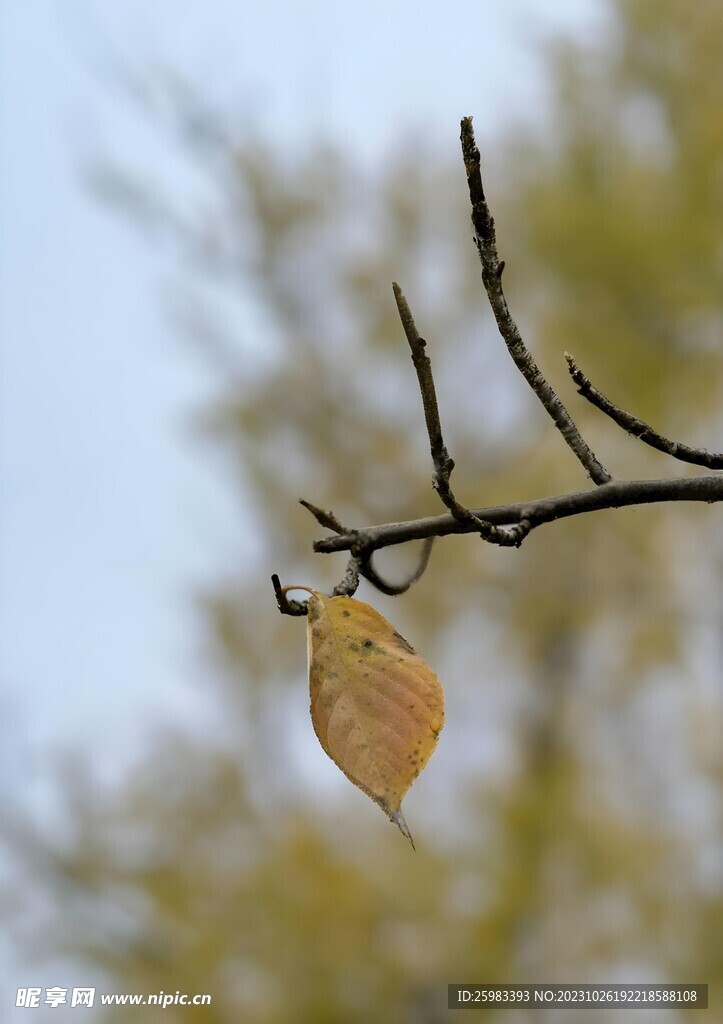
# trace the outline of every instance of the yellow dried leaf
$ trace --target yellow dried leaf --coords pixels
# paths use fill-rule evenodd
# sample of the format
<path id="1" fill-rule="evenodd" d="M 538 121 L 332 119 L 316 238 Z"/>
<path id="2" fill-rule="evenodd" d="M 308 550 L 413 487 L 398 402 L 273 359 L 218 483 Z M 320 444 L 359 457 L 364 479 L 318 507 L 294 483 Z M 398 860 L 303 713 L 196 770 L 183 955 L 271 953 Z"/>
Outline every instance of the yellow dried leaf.
<path id="1" fill-rule="evenodd" d="M 382 615 L 369 605 L 348 597 L 329 597 L 313 590 L 308 603 L 308 647 L 312 723 L 323 749 L 351 781 L 375 801 L 415 846 L 401 811 L 401 801 L 433 753 L 444 722 L 444 694 L 436 674 Z"/>

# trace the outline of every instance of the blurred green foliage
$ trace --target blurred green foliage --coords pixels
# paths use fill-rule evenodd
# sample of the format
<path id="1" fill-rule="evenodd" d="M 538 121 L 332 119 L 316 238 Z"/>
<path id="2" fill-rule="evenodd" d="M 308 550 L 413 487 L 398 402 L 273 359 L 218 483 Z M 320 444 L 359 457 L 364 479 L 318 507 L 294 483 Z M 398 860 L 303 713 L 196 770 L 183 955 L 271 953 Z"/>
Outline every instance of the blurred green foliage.
<path id="1" fill-rule="evenodd" d="M 405 803 L 418 854 L 344 781 L 334 788 L 306 715 L 304 624 L 277 615 L 268 576 L 329 589 L 343 574 L 343 557 L 310 556 L 319 528 L 296 502 L 301 495 L 357 525 L 436 512 L 419 396 L 389 286 L 401 281 L 431 352 L 458 496 L 470 506 L 512 501 L 585 486 L 580 469 L 510 363 L 486 306 L 470 232 L 462 163 L 456 152 L 433 162 L 420 140 L 404 139 L 380 173 L 362 173 L 341 150 L 312 146 L 296 164 L 277 146 L 235 138 L 228 126 L 208 122 L 187 155 L 214 168 L 218 207 L 182 244 L 221 287 L 253 304 L 264 337 L 235 339 L 239 318 L 213 320 L 213 306 L 200 307 L 194 330 L 205 354 L 220 361 L 218 395 L 198 426 L 226 455 L 230 479 L 250 520 L 248 558 L 197 600 L 209 629 L 215 687 L 209 695 L 225 724 L 216 740 L 174 738 L 155 746 L 135 778 L 113 797 L 89 789 L 72 803 L 73 830 L 61 845 L 34 838 L 44 857 L 30 860 L 58 910 L 42 941 L 103 968 L 113 990 L 212 992 L 212 1008 L 147 1011 L 143 1019 L 343 1024 L 446 1020 L 446 983 L 454 981 L 706 981 L 713 999 L 723 996 L 723 924 L 720 651 L 722 539 L 714 510 L 674 506 L 603 513 L 541 528 L 518 551 L 495 550 L 469 537 L 439 542 L 424 580 L 396 602 L 361 590 L 418 647 L 446 684 L 448 713 L 438 752 Z M 568 349 L 601 390 L 669 435 L 714 448 L 721 398 L 723 144 L 720 4 L 711 1 L 615 0 L 616 35 L 588 49 L 551 43 L 548 68 L 557 91 L 550 125 L 520 128 L 482 156 L 511 306 L 534 352 L 599 456 L 617 476 L 659 476 L 688 472 L 622 434 L 574 394 L 561 358 Z M 400 576 L 417 552 L 381 555 L 379 570 Z M 196 109 L 186 94 L 178 112 L 198 129 Z"/>

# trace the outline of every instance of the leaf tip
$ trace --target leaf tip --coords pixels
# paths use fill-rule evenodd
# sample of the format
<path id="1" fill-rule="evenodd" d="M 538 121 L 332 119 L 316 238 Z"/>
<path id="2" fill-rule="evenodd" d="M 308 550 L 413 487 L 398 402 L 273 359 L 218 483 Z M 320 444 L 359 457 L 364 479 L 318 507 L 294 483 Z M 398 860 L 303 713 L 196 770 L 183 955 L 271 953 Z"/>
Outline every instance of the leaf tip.
<path id="1" fill-rule="evenodd" d="M 413 838 L 400 808 L 397 811 L 387 810 L 388 815 L 392 821 L 396 824 L 402 833 L 410 842 L 413 849 L 416 853 L 416 847 Z"/>

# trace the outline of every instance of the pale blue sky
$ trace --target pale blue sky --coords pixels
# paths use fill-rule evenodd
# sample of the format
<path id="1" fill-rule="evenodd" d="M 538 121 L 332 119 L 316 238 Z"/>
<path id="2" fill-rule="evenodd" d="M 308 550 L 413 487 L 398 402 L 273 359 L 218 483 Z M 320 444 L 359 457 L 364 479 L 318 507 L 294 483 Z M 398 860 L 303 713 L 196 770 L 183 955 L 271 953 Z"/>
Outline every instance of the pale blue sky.
<path id="1" fill-rule="evenodd" d="M 429 147 L 456 147 L 459 116 L 474 113 L 479 137 L 492 134 L 512 115 L 541 116 L 546 94 L 532 43 L 537 32 L 594 34 L 601 24 L 600 4 L 591 0 L 488 0 L 481 2 L 414 0 L 240 3 L 229 0 L 126 0 L 122 3 L 5 0 L 0 15 L 0 631 L 2 706 L 24 753 L 24 783 L 57 743 L 104 752 L 95 762 L 112 774 L 139 745 L 149 721 L 189 721 L 201 707 L 196 685 L 201 665 L 197 625 L 184 601 L 192 583 L 210 578 L 240 544 L 236 506 L 206 454 L 184 436 L 184 420 L 211 386 L 200 364 L 178 343 L 161 310 L 164 258 L 92 197 L 82 177 L 89 157 L 108 152 L 174 183 L 181 197 L 186 186 L 165 140 L 156 138 L 112 79 L 116 57 L 139 72 L 158 63 L 176 68 L 226 107 L 264 127 L 282 150 L 323 132 L 372 162 L 384 152 L 400 123 L 422 129 Z"/>

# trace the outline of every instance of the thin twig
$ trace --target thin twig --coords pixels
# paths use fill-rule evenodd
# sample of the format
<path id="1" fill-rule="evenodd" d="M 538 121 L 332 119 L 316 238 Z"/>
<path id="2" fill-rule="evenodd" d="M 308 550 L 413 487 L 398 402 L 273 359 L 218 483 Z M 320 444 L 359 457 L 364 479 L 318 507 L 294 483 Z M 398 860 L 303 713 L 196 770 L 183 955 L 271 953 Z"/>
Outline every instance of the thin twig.
<path id="1" fill-rule="evenodd" d="M 503 546 L 518 546 L 532 527 L 511 533 L 479 518 L 456 499 L 450 484 L 450 476 L 455 465 L 446 448 L 443 438 L 431 362 L 426 352 L 426 341 L 419 335 L 409 306 L 400 286 L 394 281 L 393 290 L 401 321 L 410 347 L 412 359 L 417 375 L 423 406 L 434 470 L 433 485 L 445 505 L 457 521 L 469 528 L 469 532 L 478 532 L 485 541 Z"/>
<path id="2" fill-rule="evenodd" d="M 449 483 L 449 478 L 455 464 L 449 455 L 443 440 L 431 362 L 426 352 L 426 341 L 419 335 L 409 306 L 400 286 L 394 281 L 393 290 L 398 311 L 411 352 L 411 356 L 417 375 L 421 395 L 434 470 L 433 485 L 438 492 L 442 500 L 456 518 L 466 519 L 470 513 L 454 499 Z"/>
<path id="3" fill-rule="evenodd" d="M 520 503 L 472 510 L 473 515 L 494 525 L 520 524 L 522 520 L 528 520 L 532 528 L 560 519 L 601 510 L 662 502 L 692 501 L 709 503 L 723 502 L 723 476 L 705 476 L 678 479 L 648 480 L 614 480 L 593 489 Z M 361 546 L 365 552 L 426 538 L 478 532 L 478 523 L 468 524 L 460 522 L 451 513 L 404 522 L 383 524 L 359 529 L 350 534 L 324 538 L 313 544 L 314 552 L 330 553 Z"/>
<path id="4" fill-rule="evenodd" d="M 361 571 L 365 579 L 383 593 L 389 596 L 397 596 L 405 592 L 420 579 L 427 567 L 435 538 L 429 537 L 425 539 L 418 565 L 412 574 L 401 584 L 391 584 L 379 575 L 372 563 L 373 552 L 369 552 L 363 557 Z"/>
<path id="5" fill-rule="evenodd" d="M 581 371 L 571 355 L 566 352 L 565 356 L 572 379 L 578 387 L 579 393 L 628 433 L 652 447 L 681 461 L 714 469 L 723 469 L 723 453 L 712 453 L 700 448 L 695 448 L 666 438 L 645 422 L 621 409 L 600 392 Z"/>
<path id="6" fill-rule="evenodd" d="M 449 484 L 450 476 L 455 464 L 445 446 L 441 433 L 441 426 L 431 361 L 425 350 L 428 344 L 420 335 L 407 299 L 397 284 L 393 282 L 392 287 L 401 325 L 407 336 L 419 384 L 424 410 L 424 417 L 429 437 L 429 447 L 434 465 L 434 487 L 439 490 L 439 485 L 445 482 Z M 439 495 L 445 505 L 449 500 L 449 495 Z"/>
<path id="7" fill-rule="evenodd" d="M 494 222 L 485 197 L 481 175 L 480 154 L 475 142 L 471 116 L 461 121 L 461 141 L 472 209 L 472 220 L 475 231 L 475 240 L 482 268 L 482 279 L 501 335 L 514 362 L 552 419 L 568 445 L 585 469 L 591 479 L 599 486 L 611 480 L 611 475 L 600 462 L 584 440 L 566 408 L 557 396 L 531 356 L 509 311 L 502 287 L 501 278 L 504 264 L 498 257 Z"/>
<path id="8" fill-rule="evenodd" d="M 321 526 L 332 530 L 337 533 L 343 533 L 347 532 L 332 511 L 324 511 L 310 502 L 304 499 L 299 499 L 299 503 L 312 513 L 314 517 Z"/>

